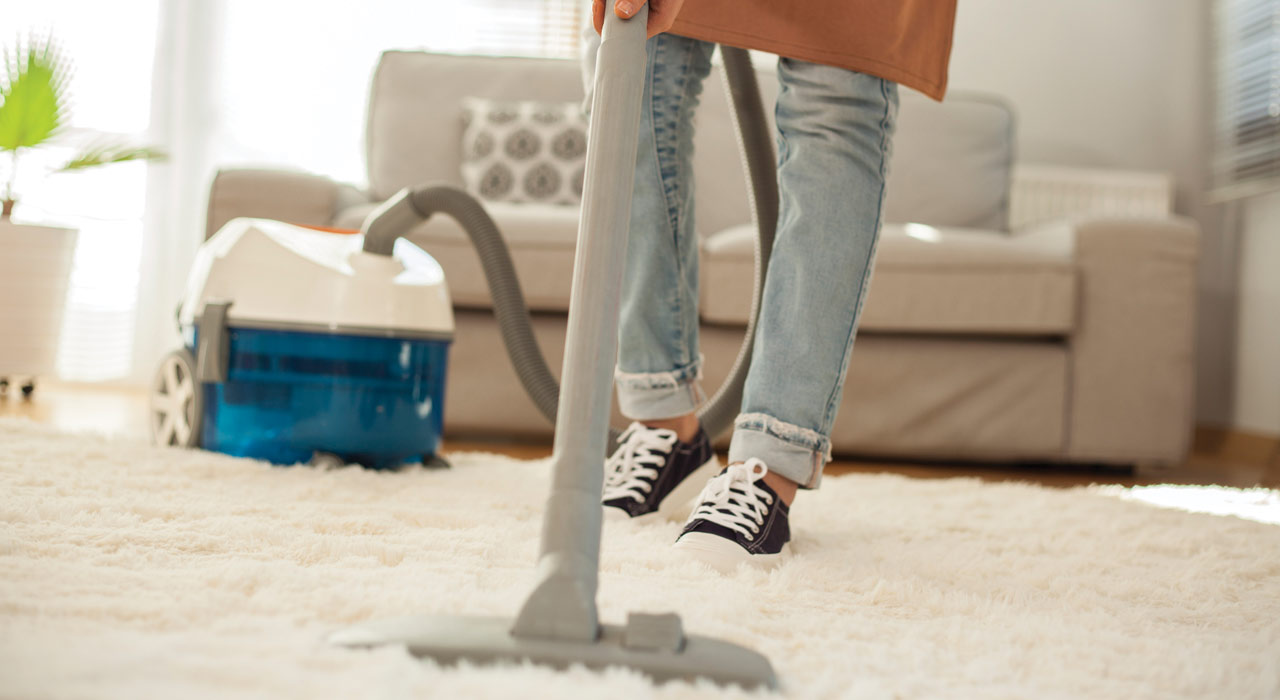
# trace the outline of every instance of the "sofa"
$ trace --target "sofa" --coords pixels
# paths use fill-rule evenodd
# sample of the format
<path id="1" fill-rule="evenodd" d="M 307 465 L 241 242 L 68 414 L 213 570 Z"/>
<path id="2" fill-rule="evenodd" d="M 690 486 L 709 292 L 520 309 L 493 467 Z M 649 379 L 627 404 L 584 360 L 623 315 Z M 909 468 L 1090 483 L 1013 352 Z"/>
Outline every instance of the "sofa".
<path id="1" fill-rule="evenodd" d="M 954 92 L 941 104 L 903 90 L 879 251 L 831 442 L 836 455 L 936 460 L 1127 465 L 1176 463 L 1186 457 L 1193 425 L 1193 364 L 1198 230 L 1193 221 L 1171 214 L 1172 183 L 1167 174 L 1083 169 L 1017 162 L 1014 111 L 998 97 Z M 235 216 L 264 217 L 311 225 L 356 229 L 373 208 L 405 186 L 434 182 L 461 185 L 461 101 L 468 97 L 569 102 L 583 99 L 578 64 L 565 60 L 462 56 L 391 50 L 381 57 L 369 94 L 366 140 L 368 186 L 358 187 L 298 171 L 228 168 L 218 172 L 210 188 L 206 237 Z M 699 112 L 695 151 L 697 221 L 701 245 L 701 319 L 706 389 L 713 392 L 732 366 L 750 307 L 753 231 L 736 140 L 718 76 L 711 77 Z M 411 238 L 441 262 L 450 286 L 457 326 L 449 363 L 445 419 L 446 435 L 491 438 L 548 436 L 552 428 L 523 393 L 504 352 L 477 257 L 455 221 L 437 216 L 414 231 Z M 487 207 L 508 241 L 533 316 L 536 336 L 556 375 L 562 358 L 578 210 L 572 205 L 494 203 Z M 759 69 L 766 105 L 776 96 L 777 83 L 771 68 Z"/>

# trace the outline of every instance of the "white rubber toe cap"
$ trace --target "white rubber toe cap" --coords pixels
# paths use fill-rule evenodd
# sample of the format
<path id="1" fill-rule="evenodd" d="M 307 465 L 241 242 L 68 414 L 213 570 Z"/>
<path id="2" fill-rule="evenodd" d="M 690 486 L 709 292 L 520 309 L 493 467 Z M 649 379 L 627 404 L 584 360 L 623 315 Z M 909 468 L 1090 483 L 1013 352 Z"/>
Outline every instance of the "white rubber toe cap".
<path id="1" fill-rule="evenodd" d="M 789 545 L 785 545 L 778 554 L 752 554 L 733 540 L 703 532 L 692 532 L 681 535 L 672 548 L 681 555 L 700 562 L 723 574 L 733 573 L 741 564 L 768 569 L 776 567 L 789 553 Z"/>

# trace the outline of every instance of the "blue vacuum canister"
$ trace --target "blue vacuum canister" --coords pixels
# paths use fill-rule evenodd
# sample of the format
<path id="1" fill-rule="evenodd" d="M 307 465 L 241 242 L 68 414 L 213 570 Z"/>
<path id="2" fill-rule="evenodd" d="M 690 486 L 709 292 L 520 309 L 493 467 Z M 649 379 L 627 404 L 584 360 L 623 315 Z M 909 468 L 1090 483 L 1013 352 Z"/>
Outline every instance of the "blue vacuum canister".
<path id="1" fill-rule="evenodd" d="M 177 318 L 185 343 L 162 360 L 151 393 L 152 435 L 158 444 L 191 446 L 284 464 L 323 460 L 386 469 L 409 462 L 434 461 L 441 434 L 448 352 L 454 329 L 451 305 L 442 269 L 432 257 L 408 240 L 398 240 L 390 257 L 362 251 L 362 235 L 324 231 L 267 220 L 236 218 L 200 247 Z"/>

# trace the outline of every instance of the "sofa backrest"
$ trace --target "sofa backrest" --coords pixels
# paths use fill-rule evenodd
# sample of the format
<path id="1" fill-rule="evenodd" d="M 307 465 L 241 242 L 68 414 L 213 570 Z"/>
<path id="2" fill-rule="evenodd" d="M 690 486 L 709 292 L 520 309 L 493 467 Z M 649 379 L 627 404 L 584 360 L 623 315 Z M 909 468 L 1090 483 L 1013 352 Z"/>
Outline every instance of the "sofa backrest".
<path id="1" fill-rule="evenodd" d="M 374 77 L 369 106 L 366 141 L 370 188 L 378 199 L 389 197 L 401 188 L 425 182 L 461 183 L 462 98 L 470 96 L 516 100 L 581 101 L 583 92 L 578 62 L 559 59 L 500 58 L 393 51 L 384 54 Z M 903 90 L 886 200 L 885 221 L 1000 230 L 1006 228 L 1013 150 L 1014 121 L 1011 110 L 996 98 L 954 93 L 942 104 Z M 704 236 L 751 220 L 736 138 L 731 128 L 698 128 L 694 139 L 698 228 Z M 706 84 L 696 120 L 697 125 L 730 124 L 729 108 L 718 66 Z M 773 68 L 758 71 L 765 105 L 772 105 L 778 90 Z"/>
<path id="2" fill-rule="evenodd" d="M 462 99 L 469 96 L 511 100 L 582 101 L 583 90 L 577 62 L 560 59 L 545 59 L 463 56 L 403 51 L 384 52 L 373 79 L 367 120 L 366 153 L 371 194 L 382 200 L 407 186 L 430 182 L 448 183 L 461 186 Z"/>

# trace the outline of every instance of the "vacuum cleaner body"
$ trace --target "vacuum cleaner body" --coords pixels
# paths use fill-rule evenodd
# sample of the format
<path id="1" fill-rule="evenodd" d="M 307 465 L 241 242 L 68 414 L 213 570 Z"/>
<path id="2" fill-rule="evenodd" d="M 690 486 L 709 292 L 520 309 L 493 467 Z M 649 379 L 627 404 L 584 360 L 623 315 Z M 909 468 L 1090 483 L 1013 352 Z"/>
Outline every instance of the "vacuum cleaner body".
<path id="1" fill-rule="evenodd" d="M 391 256 L 363 252 L 363 235 L 326 232 L 263 219 L 237 219 L 228 223 L 199 249 L 178 316 L 195 396 L 186 415 L 169 418 L 190 423 L 186 443 L 229 454 L 291 464 L 325 457 L 381 469 L 434 458 L 441 434 L 448 352 L 455 327 L 443 270 L 431 256 L 408 240 L 397 240 Z M 157 394 L 172 375 L 182 375 L 181 358 L 163 362 L 157 381 Z M 154 429 L 158 442 L 178 443 L 179 434 L 163 440 L 163 410 L 157 410 Z"/>

